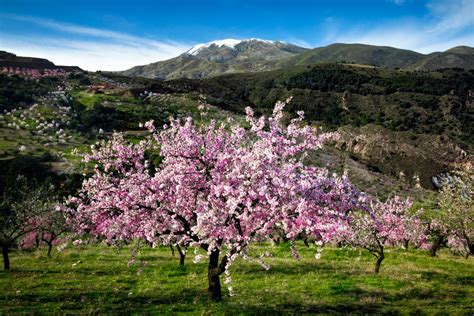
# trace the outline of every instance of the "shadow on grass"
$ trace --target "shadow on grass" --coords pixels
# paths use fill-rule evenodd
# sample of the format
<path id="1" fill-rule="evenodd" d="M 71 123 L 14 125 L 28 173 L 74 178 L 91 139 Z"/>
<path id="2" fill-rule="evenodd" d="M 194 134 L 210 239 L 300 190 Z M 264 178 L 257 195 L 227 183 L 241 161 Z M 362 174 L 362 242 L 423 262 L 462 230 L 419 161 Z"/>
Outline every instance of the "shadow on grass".
<path id="1" fill-rule="evenodd" d="M 8 310 L 12 312 L 26 310 L 30 312 L 39 310 L 55 303 L 61 311 L 87 311 L 92 314 L 113 313 L 155 313 L 159 311 L 163 313 L 185 312 L 192 312 L 198 310 L 207 310 L 212 313 L 263 315 L 304 314 L 381 314 L 394 315 L 407 313 L 403 308 L 404 302 L 408 301 L 443 298 L 446 294 L 440 289 L 424 289 L 414 288 L 404 292 L 390 293 L 379 290 L 364 289 L 354 284 L 332 284 L 329 289 L 331 296 L 351 297 L 351 301 L 330 303 L 326 302 L 304 302 L 304 297 L 300 298 L 303 302 L 283 302 L 268 306 L 256 305 L 246 302 L 241 303 L 239 297 L 225 297 L 223 302 L 217 303 L 210 301 L 205 291 L 193 288 L 188 288 L 172 292 L 161 291 L 157 289 L 144 293 L 133 294 L 131 289 L 135 288 L 136 280 L 123 280 L 117 286 L 121 287 L 115 291 L 110 288 L 91 290 L 86 287 L 81 289 L 57 289 L 50 291 L 42 291 L 41 295 L 23 293 L 7 298 L 16 300 L 21 305 L 11 306 Z M 461 290 L 450 292 L 450 298 L 465 298 L 468 294 Z M 418 314 L 415 309 L 414 314 Z M 423 314 L 420 309 L 419 313 Z"/>
<path id="2" fill-rule="evenodd" d="M 232 310 L 230 314 L 259 315 L 282 315 L 315 314 L 339 314 L 343 315 L 352 314 L 358 314 L 362 315 L 367 314 L 381 314 L 378 306 L 374 305 L 337 304 L 332 305 L 324 304 L 319 305 L 313 304 L 304 305 L 298 304 L 293 304 L 289 303 L 276 306 L 273 308 L 262 308 L 257 306 L 241 307 L 242 308 L 237 307 Z M 393 315 L 398 313 L 387 313 Z"/>
<path id="3" fill-rule="evenodd" d="M 129 295 L 130 291 L 122 289 L 120 292 L 112 292 L 108 289 L 101 291 L 91 291 L 89 290 L 82 292 L 76 289 L 72 290 L 65 289 L 61 291 L 53 291 L 50 293 L 44 293 L 40 296 L 29 294 L 16 295 L 13 300 L 21 303 L 20 308 L 31 311 L 41 308 L 40 305 L 60 304 L 60 309 L 72 311 L 75 310 L 85 310 L 89 307 L 99 308 L 100 313 L 109 312 L 138 312 L 142 313 L 148 310 L 167 309 L 173 308 L 176 303 L 179 306 L 192 304 L 196 297 L 201 296 L 206 293 L 199 293 L 195 291 L 187 289 L 177 293 L 150 293 L 150 295 Z"/>
<path id="4" fill-rule="evenodd" d="M 444 273 L 433 271 L 422 271 L 421 276 L 424 280 L 432 282 L 432 281 L 441 282 L 448 282 L 452 284 L 457 284 L 465 286 L 467 285 L 472 286 L 474 286 L 474 274 L 470 275 L 458 276 L 453 276 L 446 273 Z"/>
<path id="5" fill-rule="evenodd" d="M 65 291 L 58 293 L 44 294 L 40 297 L 27 294 L 16 296 L 14 300 L 21 301 L 19 308 L 32 311 L 41 309 L 41 304 L 45 307 L 51 304 L 60 304 L 59 309 L 63 311 L 78 311 L 91 310 L 91 314 L 114 313 L 151 313 L 159 311 L 176 312 L 193 312 L 196 308 L 195 304 L 200 305 L 211 312 L 225 312 L 225 314 L 266 315 L 281 315 L 305 313 L 358 314 L 380 314 L 382 305 L 378 304 L 307 304 L 286 302 L 286 303 L 265 307 L 253 305 L 235 305 L 234 298 L 226 298 L 220 303 L 212 302 L 204 291 L 185 289 L 178 293 L 169 294 L 165 293 L 150 293 L 150 295 L 134 295 L 130 296 L 124 291 L 113 294 L 106 290 L 102 291 L 89 291 L 85 293 Z M 11 311 L 16 311 L 13 305 Z"/>

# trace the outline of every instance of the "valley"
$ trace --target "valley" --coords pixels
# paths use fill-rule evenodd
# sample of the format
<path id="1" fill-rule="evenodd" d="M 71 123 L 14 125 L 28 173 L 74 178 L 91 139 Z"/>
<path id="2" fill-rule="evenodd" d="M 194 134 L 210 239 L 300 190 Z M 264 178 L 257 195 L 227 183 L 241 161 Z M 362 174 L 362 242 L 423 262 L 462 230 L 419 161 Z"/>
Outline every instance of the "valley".
<path id="1" fill-rule="evenodd" d="M 18 155 L 32 155 L 42 159 L 62 172 L 75 172 L 83 155 L 96 140 L 107 138 L 113 131 L 123 131 L 131 138 L 141 138 L 138 123 L 153 119 L 158 126 L 165 124 L 170 116 L 181 117 L 191 116 L 206 121 L 211 119 L 224 120 L 231 115 L 242 122 L 244 106 L 252 106 L 258 114 L 268 115 L 276 101 L 293 97 L 287 108 L 289 116 L 303 110 L 307 119 L 324 130 L 340 132 L 341 137 L 321 154 L 311 157 L 312 161 L 338 172 L 348 169 L 353 180 L 370 193 L 386 195 L 394 189 L 402 192 L 406 190 L 416 191 L 414 179 L 419 178 L 421 187 L 428 192 L 435 190 L 434 179 L 449 171 L 453 163 L 472 155 L 474 140 L 474 71 L 455 68 L 424 72 L 338 63 L 323 63 L 309 66 L 296 66 L 280 70 L 225 75 L 214 78 L 161 80 L 126 76 L 104 72 L 91 73 L 76 69 L 63 75 L 32 79 L 26 75 L 4 74 L 1 78 L 3 90 L 0 102 L 0 157 L 4 162 Z M 198 105 L 204 102 L 212 109 L 205 119 L 199 117 Z M 292 53 L 296 52 L 306 59 L 307 49 L 302 52 L 292 47 L 283 47 Z M 203 46 L 192 53 L 197 55 L 210 52 Z"/>

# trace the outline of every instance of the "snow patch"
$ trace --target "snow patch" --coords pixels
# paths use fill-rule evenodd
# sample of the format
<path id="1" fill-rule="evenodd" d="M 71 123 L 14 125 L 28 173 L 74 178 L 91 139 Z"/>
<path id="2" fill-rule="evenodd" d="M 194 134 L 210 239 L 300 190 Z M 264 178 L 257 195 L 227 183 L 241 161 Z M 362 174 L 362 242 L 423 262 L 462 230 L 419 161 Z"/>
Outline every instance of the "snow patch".
<path id="1" fill-rule="evenodd" d="M 237 39 L 227 39 L 214 41 L 206 43 L 197 44 L 187 51 L 186 50 L 186 54 L 195 55 L 196 55 L 204 48 L 208 48 L 212 46 L 213 45 L 220 47 L 225 46 L 235 50 L 235 46 L 243 42 L 257 41 L 271 44 L 276 43 L 275 41 L 259 39 L 257 38 L 250 38 L 248 39 L 239 40 Z"/>

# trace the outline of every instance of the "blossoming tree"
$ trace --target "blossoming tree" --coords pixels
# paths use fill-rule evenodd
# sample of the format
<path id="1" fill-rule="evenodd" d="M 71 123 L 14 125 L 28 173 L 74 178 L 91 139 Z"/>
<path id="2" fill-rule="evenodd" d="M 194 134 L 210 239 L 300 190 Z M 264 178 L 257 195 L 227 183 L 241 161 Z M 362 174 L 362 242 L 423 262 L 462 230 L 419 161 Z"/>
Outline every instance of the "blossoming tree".
<path id="1" fill-rule="evenodd" d="M 50 257 L 51 255 L 53 245 L 58 242 L 59 238 L 66 233 L 70 231 L 70 227 L 67 221 L 66 214 L 62 211 L 62 207 L 53 204 L 56 204 L 52 199 L 49 205 L 31 224 L 30 231 L 21 241 L 21 247 L 26 249 L 28 248 L 37 247 L 43 243 L 47 245 L 47 256 Z"/>
<path id="2" fill-rule="evenodd" d="M 448 246 L 465 255 L 474 254 L 474 202 L 473 198 L 474 194 L 474 171 L 471 163 L 466 163 L 457 171 L 453 182 L 446 185 L 442 190 L 438 199 L 440 210 L 436 220 L 443 229 L 447 232 Z"/>
<path id="3" fill-rule="evenodd" d="M 119 133 L 110 140 L 99 145 L 86 160 L 97 162 L 94 175 L 84 182 L 82 190 L 78 197 L 69 200 L 74 209 L 76 228 L 81 231 L 116 239 L 143 238 L 150 242 L 187 246 L 205 250 L 208 256 L 208 291 L 214 300 L 222 299 L 220 275 L 226 271 L 226 284 L 230 283 L 229 267 L 238 255 L 246 256 L 248 245 L 254 241 L 267 240 L 275 230 L 283 232 L 290 241 L 303 232 L 318 240 L 331 238 L 345 214 L 359 204 L 359 195 L 347 178 L 328 174 L 327 170 L 303 165 L 303 161 L 308 151 L 320 148 L 324 142 L 338 136 L 332 133 L 322 133 L 316 128 L 303 124 L 303 112 L 298 113 L 298 118 L 292 119 L 286 127 L 283 123 L 283 109 L 286 103 L 278 102 L 270 118 L 261 117 L 257 119 L 250 108 L 246 108 L 248 129 L 230 122 L 219 124 L 213 121 L 207 126 L 197 126 L 190 117 L 184 121 L 173 120 L 159 132 L 150 121 L 145 125 L 150 131 L 149 138 L 137 144 L 127 143 Z M 153 170 L 145 159 L 147 151 L 159 149 L 163 159 L 161 165 Z"/>
<path id="4" fill-rule="evenodd" d="M 372 201 L 368 209 L 361 209 L 351 212 L 345 228 L 340 231 L 342 239 L 356 247 L 360 247 L 367 250 L 376 257 L 375 269 L 375 273 L 379 273 L 381 264 L 385 257 L 385 247 L 388 245 L 399 245 L 406 242 L 407 238 L 414 237 L 417 239 L 423 239 L 422 234 L 411 235 L 406 230 L 408 221 L 412 221 L 412 226 L 422 222 L 416 219 L 411 217 L 408 210 L 413 203 L 408 199 L 405 200 L 397 196 L 389 199 L 385 202 L 377 201 Z M 420 241 L 416 240 L 413 242 L 417 243 Z"/>
<path id="5" fill-rule="evenodd" d="M 3 195 L 0 205 L 0 244 L 2 248 L 4 267 L 5 270 L 10 270 L 9 249 L 20 239 L 32 232 L 36 231 L 45 214 L 55 207 L 53 199 L 51 198 L 52 192 L 52 188 L 47 185 L 33 185 L 29 184 L 25 177 L 21 176 L 17 179 L 15 186 L 9 187 Z"/>

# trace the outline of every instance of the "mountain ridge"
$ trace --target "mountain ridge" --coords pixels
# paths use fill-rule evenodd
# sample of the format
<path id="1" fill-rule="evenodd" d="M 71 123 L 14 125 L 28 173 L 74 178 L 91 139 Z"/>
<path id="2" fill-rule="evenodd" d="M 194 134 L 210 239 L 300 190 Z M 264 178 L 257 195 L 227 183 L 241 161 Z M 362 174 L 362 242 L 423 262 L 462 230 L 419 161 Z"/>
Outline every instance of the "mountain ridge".
<path id="1" fill-rule="evenodd" d="M 67 71 L 82 71 L 81 67 L 75 66 L 66 66 L 56 65 L 52 62 L 47 59 L 43 58 L 32 57 L 18 56 L 15 54 L 0 50 L 0 67 L 14 68 L 35 69 L 39 70 L 52 69 L 61 69 Z"/>
<path id="2" fill-rule="evenodd" d="M 457 46 L 442 52 L 436 52 L 429 54 L 424 54 L 409 50 L 396 48 L 388 46 L 381 46 L 353 43 L 354 44 L 337 43 L 311 49 L 301 47 L 281 41 L 274 41 L 251 38 L 242 40 L 228 39 L 199 44 L 194 46 L 180 55 L 171 59 L 134 67 L 117 73 L 124 75 L 166 80 L 184 78 L 199 79 L 234 73 L 257 72 L 287 68 L 302 65 L 311 65 L 321 63 L 348 63 L 390 68 L 423 71 L 431 71 L 441 68 L 455 68 L 474 69 L 474 48 L 467 46 Z"/>

